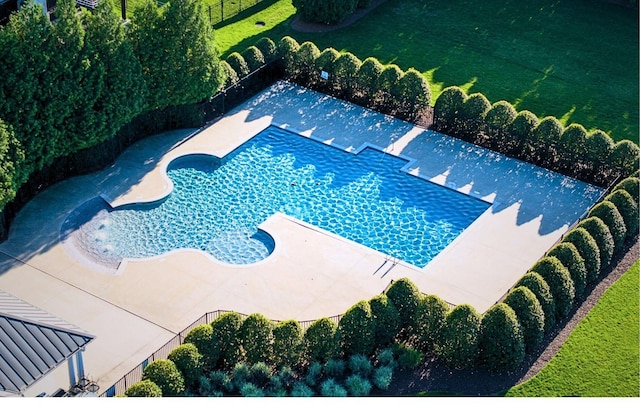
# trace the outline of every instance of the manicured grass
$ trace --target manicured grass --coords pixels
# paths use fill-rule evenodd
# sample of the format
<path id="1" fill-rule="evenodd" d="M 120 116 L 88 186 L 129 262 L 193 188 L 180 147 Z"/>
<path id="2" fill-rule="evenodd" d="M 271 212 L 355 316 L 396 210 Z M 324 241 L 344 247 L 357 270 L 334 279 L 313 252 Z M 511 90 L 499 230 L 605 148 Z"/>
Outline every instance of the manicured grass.
<path id="1" fill-rule="evenodd" d="M 507 391 L 505 396 L 520 397 L 547 397 L 570 396 L 595 397 L 640 397 L 640 344 L 639 335 L 640 331 L 639 300 L 640 293 L 639 280 L 640 261 L 638 261 L 611 287 L 605 292 L 597 304 L 578 325 L 555 357 L 532 379 Z"/>
<path id="2" fill-rule="evenodd" d="M 540 118 L 550 115 L 558 117 L 565 124 L 580 123 L 590 130 L 598 128 L 608 132 L 615 140 L 628 139 L 638 142 L 639 117 L 638 110 L 638 26 L 637 11 L 599 0 L 567 1 L 544 0 L 532 2 L 506 2 L 502 0 L 468 1 L 432 0 L 388 0 L 355 24 L 338 30 L 324 33 L 304 33 L 292 31 L 291 25 L 295 12 L 290 0 L 266 0 L 251 11 L 262 10 L 252 15 L 245 13 L 216 29 L 217 44 L 223 57 L 234 51 L 241 51 L 264 35 L 278 41 L 284 35 L 290 35 L 299 42 L 311 40 L 320 48 L 333 47 L 341 51 L 350 51 L 362 59 L 372 55 L 384 63 L 395 63 L 404 69 L 414 67 L 424 73 L 431 83 L 434 100 L 445 86 L 455 85 L 463 87 L 468 93 L 481 92 L 492 102 L 507 100 L 521 110 L 530 110 Z M 255 26 L 257 21 L 266 22 L 264 27 Z"/>

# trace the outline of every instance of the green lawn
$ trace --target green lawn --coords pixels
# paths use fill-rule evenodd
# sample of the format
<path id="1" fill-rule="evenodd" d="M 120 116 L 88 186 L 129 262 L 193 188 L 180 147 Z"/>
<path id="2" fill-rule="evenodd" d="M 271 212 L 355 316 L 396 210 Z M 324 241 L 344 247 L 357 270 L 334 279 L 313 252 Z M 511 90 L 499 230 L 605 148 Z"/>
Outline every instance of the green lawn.
<path id="1" fill-rule="evenodd" d="M 595 397 L 640 397 L 640 342 L 639 338 L 640 332 L 639 300 L 640 294 L 639 277 L 640 261 L 638 261 L 603 295 L 597 304 L 574 330 L 557 355 L 532 379 L 507 391 L 505 396 L 520 397 L 547 397 L 570 396 Z"/>
<path id="2" fill-rule="evenodd" d="M 362 59 L 373 55 L 384 63 L 395 63 L 404 69 L 415 67 L 426 75 L 431 84 L 434 100 L 444 87 L 454 85 L 463 87 L 468 93 L 481 92 L 493 102 L 503 99 L 512 103 L 520 110 L 530 110 L 541 118 L 548 115 L 556 116 L 565 123 L 580 123 L 590 130 L 598 128 L 608 132 L 615 140 L 628 139 L 638 142 L 639 121 L 638 92 L 639 49 L 637 12 L 599 0 L 569 1 L 543 0 L 532 2 L 518 2 L 506 0 L 463 1 L 437 0 L 388 0 L 355 24 L 339 30 L 320 34 L 295 32 L 290 28 L 295 12 L 290 0 L 266 0 L 253 9 L 216 27 L 216 42 L 223 57 L 234 51 L 241 51 L 264 35 L 278 41 L 283 35 L 290 35 L 300 42 L 311 40 L 322 49 L 330 46 L 342 51 L 350 51 Z M 266 23 L 264 27 L 255 25 L 259 21 Z"/>

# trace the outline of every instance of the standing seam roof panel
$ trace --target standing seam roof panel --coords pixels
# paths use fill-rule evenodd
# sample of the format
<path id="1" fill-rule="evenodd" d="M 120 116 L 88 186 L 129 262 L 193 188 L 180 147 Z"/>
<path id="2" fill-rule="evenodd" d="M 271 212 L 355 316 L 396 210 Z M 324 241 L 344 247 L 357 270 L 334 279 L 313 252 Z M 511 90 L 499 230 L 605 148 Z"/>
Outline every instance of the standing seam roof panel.
<path id="1" fill-rule="evenodd" d="M 31 361 L 41 372 L 45 372 L 50 364 L 55 363 L 55 361 L 49 355 L 38 352 L 36 348 L 32 345 L 33 341 L 25 341 L 25 345 L 17 344 L 23 352 L 28 356 Z M 26 338 L 28 336 L 32 338 L 34 337 L 26 328 L 23 322 L 15 320 L 12 324 L 16 330 L 20 335 L 22 339 Z"/>
<path id="2" fill-rule="evenodd" d="M 38 344 L 42 345 L 43 350 L 56 362 L 61 362 L 64 358 L 60 351 L 54 347 L 49 339 L 42 330 L 42 327 L 35 325 L 28 324 L 24 326 L 33 334 Z"/>
<path id="3" fill-rule="evenodd" d="M 3 353 L 5 359 L 23 379 L 26 382 L 39 376 L 41 373 L 23 350 L 21 346 L 26 344 L 25 339 L 21 337 L 8 320 L 0 320 L 0 325 L 5 332 L 8 333 L 7 338 L 3 338 L 2 345 L 4 346 Z"/>

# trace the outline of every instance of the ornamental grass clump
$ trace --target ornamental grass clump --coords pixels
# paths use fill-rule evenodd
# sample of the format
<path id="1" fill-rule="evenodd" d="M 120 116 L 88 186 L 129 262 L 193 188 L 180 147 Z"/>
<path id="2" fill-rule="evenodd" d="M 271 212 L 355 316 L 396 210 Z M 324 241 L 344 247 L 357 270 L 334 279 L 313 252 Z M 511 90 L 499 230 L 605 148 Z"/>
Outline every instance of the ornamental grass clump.
<path id="1" fill-rule="evenodd" d="M 349 395 L 357 397 L 363 397 L 369 395 L 373 386 L 369 380 L 358 375 L 350 375 L 345 381 L 345 386 Z"/>
<path id="2" fill-rule="evenodd" d="M 348 395 L 347 390 L 334 379 L 330 378 L 324 381 L 323 381 L 320 387 L 320 394 L 324 397 L 345 397 Z"/>
<path id="3" fill-rule="evenodd" d="M 351 373 L 363 377 L 369 377 L 373 370 L 373 366 L 370 359 L 364 355 L 358 354 L 349 357 L 348 362 L 348 366 Z"/>
<path id="4" fill-rule="evenodd" d="M 373 371 L 372 379 L 373 385 L 379 389 L 383 390 L 387 390 L 392 382 L 394 369 L 390 366 L 381 366 L 377 368 Z"/>

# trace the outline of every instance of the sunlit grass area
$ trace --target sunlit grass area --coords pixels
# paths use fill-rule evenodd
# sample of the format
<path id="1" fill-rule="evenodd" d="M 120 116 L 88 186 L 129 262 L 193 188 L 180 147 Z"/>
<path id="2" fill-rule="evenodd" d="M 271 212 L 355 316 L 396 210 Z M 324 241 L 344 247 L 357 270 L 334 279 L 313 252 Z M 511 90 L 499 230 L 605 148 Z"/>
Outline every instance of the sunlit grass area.
<path id="1" fill-rule="evenodd" d="M 640 397 L 640 351 L 639 280 L 640 261 L 638 261 L 611 287 L 606 291 L 597 304 L 574 330 L 557 355 L 533 379 L 507 391 L 505 396 L 522 397 L 547 397 L 570 396 L 595 397 Z"/>
<path id="2" fill-rule="evenodd" d="M 422 0 L 388 0 L 356 23 L 338 30 L 322 33 L 305 33 L 293 31 L 291 27 L 295 12 L 290 0 L 266 0 L 254 8 L 216 27 L 216 40 L 222 56 L 243 50 L 262 36 L 269 36 L 276 41 L 286 34 L 300 42 L 311 40 L 321 48 L 333 47 L 341 51 L 350 51 L 362 59 L 373 55 L 384 63 L 397 63 L 403 70 L 413 66 L 424 73 L 431 82 L 434 101 L 443 88 L 452 85 L 462 86 L 468 93 L 481 92 L 492 102 L 507 100 L 521 110 L 530 110 L 541 118 L 552 114 L 565 123 L 580 123 L 590 130 L 598 128 L 608 132 L 615 140 L 628 139 L 638 141 L 639 118 L 638 109 L 638 26 L 637 11 L 598 0 L 561 2 L 550 0 L 531 2 L 515 2 L 500 0 L 474 1 Z M 257 21 L 265 22 L 264 26 L 255 25 Z"/>

